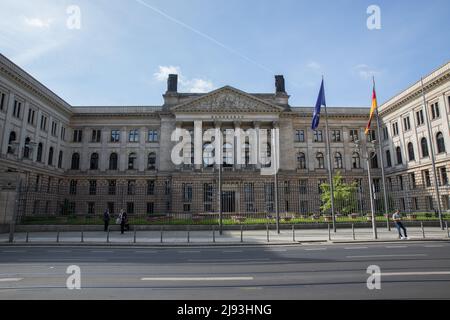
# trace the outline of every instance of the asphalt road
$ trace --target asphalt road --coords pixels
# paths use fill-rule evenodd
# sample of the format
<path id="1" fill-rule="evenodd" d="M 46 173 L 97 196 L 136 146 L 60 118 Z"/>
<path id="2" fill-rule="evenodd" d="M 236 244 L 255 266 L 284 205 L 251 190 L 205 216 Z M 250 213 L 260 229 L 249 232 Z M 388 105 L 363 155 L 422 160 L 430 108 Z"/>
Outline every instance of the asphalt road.
<path id="1" fill-rule="evenodd" d="M 450 299 L 450 242 L 399 242 L 393 243 L 327 245 L 323 244 L 279 246 L 185 247 L 164 248 L 112 247 L 0 246 L 0 299 L 121 299 L 220 300 L 263 299 L 268 300 L 289 299 Z M 381 268 L 381 290 L 368 290 L 367 285 L 367 267 L 375 264 Z M 69 265 L 79 265 L 81 273 L 81 289 L 68 290 L 66 286 Z"/>

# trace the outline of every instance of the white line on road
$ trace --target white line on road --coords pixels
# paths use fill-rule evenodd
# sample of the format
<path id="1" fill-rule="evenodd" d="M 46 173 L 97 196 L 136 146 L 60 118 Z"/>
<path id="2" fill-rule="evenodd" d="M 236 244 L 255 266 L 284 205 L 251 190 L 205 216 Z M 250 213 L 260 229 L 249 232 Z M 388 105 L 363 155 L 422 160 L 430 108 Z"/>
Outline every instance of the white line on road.
<path id="1" fill-rule="evenodd" d="M 450 275 L 450 271 L 440 271 L 438 272 L 408 272 L 390 273 L 381 273 L 381 276 L 410 276 L 429 275 Z"/>
<path id="2" fill-rule="evenodd" d="M 442 245 L 426 245 L 423 247 L 430 248 L 440 248 L 444 246 Z"/>
<path id="3" fill-rule="evenodd" d="M 288 250 L 286 249 L 267 249 L 263 251 L 267 252 L 285 252 Z"/>
<path id="4" fill-rule="evenodd" d="M 364 249 L 368 249 L 368 247 L 346 247 L 343 249 L 348 250 L 355 250 Z"/>
<path id="5" fill-rule="evenodd" d="M 15 282 L 23 280 L 23 278 L 0 278 L 0 282 Z"/>
<path id="6" fill-rule="evenodd" d="M 6 250 L 1 252 L 5 253 L 24 253 L 27 251 L 23 250 Z"/>
<path id="7" fill-rule="evenodd" d="M 92 253 L 114 253 L 114 251 L 100 250 L 91 250 Z"/>
<path id="8" fill-rule="evenodd" d="M 47 250 L 48 253 L 69 253 L 73 251 L 70 250 Z"/>
<path id="9" fill-rule="evenodd" d="M 154 254 L 159 252 L 157 251 L 145 251 L 142 250 L 138 251 L 134 251 L 134 253 L 149 253 Z"/>
<path id="10" fill-rule="evenodd" d="M 425 254 L 400 254 L 396 255 L 375 255 L 357 256 L 347 256 L 347 258 L 374 258 L 391 257 L 411 257 L 428 256 Z"/>
<path id="11" fill-rule="evenodd" d="M 385 248 L 393 249 L 398 248 L 407 248 L 407 246 L 386 246 Z"/>
<path id="12" fill-rule="evenodd" d="M 259 259 L 190 259 L 187 261 L 196 262 L 236 262 L 241 261 L 239 262 L 262 261 L 270 261 L 270 259 L 266 258 L 263 258 Z"/>
<path id="13" fill-rule="evenodd" d="M 188 250 L 181 250 L 177 252 L 182 254 L 186 253 L 199 253 L 202 251 Z"/>
<path id="14" fill-rule="evenodd" d="M 150 277 L 144 277 L 146 278 L 141 278 L 142 281 L 247 281 L 254 280 L 254 277 L 160 277 L 156 278 Z"/>
<path id="15" fill-rule="evenodd" d="M 241 253 L 244 251 L 242 250 L 224 250 L 221 252 L 226 253 Z"/>
<path id="16" fill-rule="evenodd" d="M 327 250 L 327 248 L 311 248 L 307 249 L 304 250 L 308 251 L 316 251 Z"/>

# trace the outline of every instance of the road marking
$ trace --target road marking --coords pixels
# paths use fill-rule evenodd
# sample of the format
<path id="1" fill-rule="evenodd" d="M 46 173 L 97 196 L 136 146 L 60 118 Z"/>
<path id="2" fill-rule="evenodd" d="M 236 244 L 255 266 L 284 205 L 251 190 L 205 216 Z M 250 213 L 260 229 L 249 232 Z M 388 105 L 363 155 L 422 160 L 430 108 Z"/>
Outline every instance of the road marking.
<path id="1" fill-rule="evenodd" d="M 242 250 L 224 250 L 221 252 L 226 253 L 241 253 L 244 251 Z"/>
<path id="2" fill-rule="evenodd" d="M 285 252 L 288 250 L 286 249 L 267 249 L 263 251 L 267 252 Z"/>
<path id="3" fill-rule="evenodd" d="M 145 251 L 142 250 L 138 251 L 134 251 L 134 253 L 152 253 L 150 254 L 158 253 L 158 251 Z"/>
<path id="4" fill-rule="evenodd" d="M 5 250 L 1 252 L 5 253 L 24 253 L 27 251 L 23 250 Z"/>
<path id="5" fill-rule="evenodd" d="M 254 277 L 156 277 L 158 278 L 150 277 L 144 277 L 146 278 L 141 278 L 142 281 L 247 281 L 254 280 Z"/>
<path id="6" fill-rule="evenodd" d="M 23 278 L 0 278 L 0 282 L 15 282 L 23 280 Z"/>
<path id="7" fill-rule="evenodd" d="M 327 250 L 327 248 L 311 248 L 307 249 L 304 250 L 308 251 L 316 251 Z"/>
<path id="8" fill-rule="evenodd" d="M 114 251 L 100 250 L 91 250 L 92 253 L 114 253 Z"/>
<path id="9" fill-rule="evenodd" d="M 397 255 L 375 255 L 357 256 L 347 256 L 347 258 L 374 258 L 391 257 L 411 257 L 428 256 L 425 254 L 407 254 L 401 255 L 403 254 L 399 254 Z"/>
<path id="10" fill-rule="evenodd" d="M 182 254 L 185 253 L 199 253 L 202 251 L 188 250 L 181 250 L 179 251 L 177 252 Z"/>
<path id="11" fill-rule="evenodd" d="M 52 253 L 69 253 L 73 251 L 69 250 L 47 250 L 47 252 Z"/>
<path id="12" fill-rule="evenodd" d="M 440 248 L 444 246 L 442 245 L 426 245 L 423 247 L 430 248 Z"/>
<path id="13" fill-rule="evenodd" d="M 270 261 L 270 259 L 266 258 L 262 258 L 260 259 L 190 259 L 187 261 L 196 262 L 235 262 L 242 261 L 240 262 L 255 261 Z"/>
<path id="14" fill-rule="evenodd" d="M 450 271 L 438 271 L 436 272 L 408 272 L 390 273 L 381 273 L 381 276 L 410 276 L 429 275 L 450 275 Z"/>
<path id="15" fill-rule="evenodd" d="M 368 247 L 346 247 L 343 249 L 348 250 L 355 250 L 364 249 L 368 249 Z"/>
<path id="16" fill-rule="evenodd" d="M 386 246 L 385 248 L 393 249 L 396 248 L 406 248 L 409 246 Z"/>

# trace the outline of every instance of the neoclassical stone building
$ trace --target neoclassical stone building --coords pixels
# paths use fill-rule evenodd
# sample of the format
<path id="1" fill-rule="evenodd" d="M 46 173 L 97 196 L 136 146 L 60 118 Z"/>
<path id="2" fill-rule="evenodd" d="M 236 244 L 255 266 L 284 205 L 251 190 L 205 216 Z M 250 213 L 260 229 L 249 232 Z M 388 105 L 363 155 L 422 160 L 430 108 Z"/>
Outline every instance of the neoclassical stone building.
<path id="1" fill-rule="evenodd" d="M 18 216 L 29 215 L 75 214 L 89 215 L 101 214 L 106 207 L 116 213 L 121 207 L 132 214 L 149 215 L 172 214 L 193 214 L 218 212 L 220 202 L 224 213 L 266 214 L 278 209 L 281 213 L 311 214 L 320 211 L 320 184 L 327 181 L 327 160 L 324 118 L 317 132 L 310 129 L 312 107 L 291 107 L 282 76 L 275 76 L 275 89 L 273 93 L 246 93 L 229 85 L 205 94 L 180 93 L 177 89 L 177 75 L 170 75 L 162 106 L 71 106 L 4 56 L 0 55 L 0 211 L 0 224 L 7 224 L 14 211 Z M 399 206 L 408 211 L 425 211 L 436 207 L 430 156 L 432 149 L 436 155 L 443 209 L 448 209 L 449 134 L 450 63 L 424 78 L 428 105 L 423 109 L 420 84 L 415 84 L 380 107 L 383 136 L 381 140 L 391 206 Z M 224 164 L 219 176 L 219 166 L 209 162 L 207 153 L 201 164 L 188 164 L 196 155 L 183 153 L 187 164 L 174 164 L 170 157 L 176 142 L 170 138 L 176 127 L 188 130 L 194 139 L 194 133 L 214 129 L 226 133 L 226 129 L 245 130 L 279 129 L 279 172 L 276 177 L 260 175 L 261 165 L 237 164 Z M 368 119 L 369 108 L 338 108 L 328 107 L 332 164 L 334 172 L 340 171 L 347 182 L 356 181 L 360 187 L 355 194 L 356 210 L 363 212 L 369 210 L 368 187 L 366 157 L 370 154 L 377 209 L 382 212 L 380 156 L 378 148 L 371 149 L 368 141 L 377 140 L 376 127 L 367 138 L 363 132 Z M 235 140 L 231 143 L 224 143 L 219 157 L 234 163 L 237 157 L 247 158 L 246 144 Z M 417 114 L 428 112 L 434 136 L 428 137 L 424 115 Z M 425 146 L 423 139 L 433 144 Z M 219 203 L 219 184 L 222 196 Z M 354 141 L 360 141 L 359 150 Z M 273 188 L 276 180 L 279 188 Z M 274 154 L 275 148 L 267 156 Z"/>

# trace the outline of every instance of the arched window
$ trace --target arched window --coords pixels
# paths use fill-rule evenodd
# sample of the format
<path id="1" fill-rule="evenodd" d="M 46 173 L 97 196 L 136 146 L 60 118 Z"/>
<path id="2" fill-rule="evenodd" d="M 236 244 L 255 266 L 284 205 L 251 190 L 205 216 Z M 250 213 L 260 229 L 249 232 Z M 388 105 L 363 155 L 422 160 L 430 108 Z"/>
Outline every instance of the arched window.
<path id="1" fill-rule="evenodd" d="M 427 140 L 424 136 L 421 140 L 422 157 L 429 157 L 428 145 Z"/>
<path id="2" fill-rule="evenodd" d="M 24 149 L 23 157 L 26 159 L 29 159 L 31 154 L 30 144 L 31 140 L 28 136 L 25 140 Z"/>
<path id="3" fill-rule="evenodd" d="M 251 160 L 250 157 L 250 145 L 249 143 L 245 143 L 244 146 L 244 164 L 243 164 L 244 166 L 249 165 Z"/>
<path id="4" fill-rule="evenodd" d="M 360 164 L 360 157 L 359 153 L 355 152 L 354 152 L 352 156 L 352 168 L 355 169 L 359 169 L 361 167 Z"/>
<path id="5" fill-rule="evenodd" d="M 43 146 L 43 144 L 41 143 L 38 144 L 37 155 L 37 162 L 42 162 Z"/>
<path id="6" fill-rule="evenodd" d="M 71 166 L 71 170 L 79 170 L 80 168 L 80 157 L 79 153 L 75 153 L 72 155 Z"/>
<path id="7" fill-rule="evenodd" d="M 54 148 L 52 147 L 49 148 L 48 161 L 48 165 L 51 166 L 53 165 L 53 160 Z"/>
<path id="8" fill-rule="evenodd" d="M 58 161 L 58 168 L 61 169 L 62 167 L 63 155 L 63 151 L 61 151 L 59 152 Z"/>
<path id="9" fill-rule="evenodd" d="M 233 163 L 233 148 L 232 144 L 227 143 L 223 145 L 223 166 L 226 167 L 232 167 Z"/>
<path id="10" fill-rule="evenodd" d="M 324 167 L 324 158 L 323 153 L 320 153 L 320 152 L 316 154 L 317 166 L 318 169 L 324 169 L 325 165 Z"/>
<path id="11" fill-rule="evenodd" d="M 371 158 L 370 164 L 371 162 L 371 168 L 373 169 L 377 169 L 378 167 L 378 163 L 377 154 L 375 152 L 371 152 L 370 155 L 370 160 Z"/>
<path id="12" fill-rule="evenodd" d="M 203 145 L 203 162 L 205 167 L 211 167 L 214 165 L 215 151 L 214 145 L 210 143 Z"/>
<path id="13" fill-rule="evenodd" d="M 297 161 L 298 169 L 306 169 L 306 158 L 304 153 L 300 152 L 298 153 L 297 154 Z"/>
<path id="14" fill-rule="evenodd" d="M 156 154 L 152 152 L 153 153 L 149 153 L 148 158 L 148 170 L 155 170 L 156 168 Z"/>
<path id="15" fill-rule="evenodd" d="M 398 147 L 396 147 L 396 154 L 397 160 L 397 164 L 401 164 L 403 163 L 402 160 L 402 156 L 401 149 L 398 145 Z"/>
<path id="16" fill-rule="evenodd" d="M 387 161 L 386 165 L 387 167 L 391 167 L 392 166 L 392 162 L 390 150 L 386 150 L 386 161 Z"/>
<path id="17" fill-rule="evenodd" d="M 407 147 L 408 149 L 408 153 L 409 161 L 413 161 L 415 160 L 415 156 L 413 144 L 410 142 L 409 142 Z"/>
<path id="18" fill-rule="evenodd" d="M 128 159 L 128 168 L 129 170 L 133 170 L 136 169 L 136 160 L 137 158 L 136 153 L 130 153 Z"/>
<path id="19" fill-rule="evenodd" d="M 443 134 L 440 132 L 438 132 L 436 136 L 437 149 L 438 153 L 444 153 L 446 152 L 445 147 L 445 143 Z"/>
<path id="20" fill-rule="evenodd" d="M 98 170 L 99 158 L 99 157 L 98 153 L 94 153 L 91 155 L 90 162 L 90 170 Z"/>
<path id="21" fill-rule="evenodd" d="M 9 136 L 8 145 L 7 153 L 9 154 L 13 154 L 14 153 L 14 149 L 13 144 L 15 142 L 16 138 L 16 133 L 13 131 L 11 131 Z"/>
<path id="22" fill-rule="evenodd" d="M 335 155 L 335 168 L 337 169 L 341 169 L 343 168 L 343 164 L 342 157 L 341 153 L 337 152 Z"/>
<path id="23" fill-rule="evenodd" d="M 118 168 L 118 157 L 117 153 L 112 153 L 110 154 L 109 163 L 109 170 L 117 170 Z"/>

